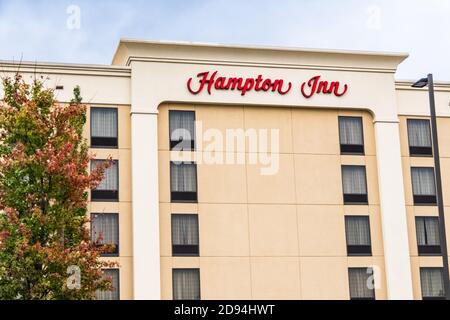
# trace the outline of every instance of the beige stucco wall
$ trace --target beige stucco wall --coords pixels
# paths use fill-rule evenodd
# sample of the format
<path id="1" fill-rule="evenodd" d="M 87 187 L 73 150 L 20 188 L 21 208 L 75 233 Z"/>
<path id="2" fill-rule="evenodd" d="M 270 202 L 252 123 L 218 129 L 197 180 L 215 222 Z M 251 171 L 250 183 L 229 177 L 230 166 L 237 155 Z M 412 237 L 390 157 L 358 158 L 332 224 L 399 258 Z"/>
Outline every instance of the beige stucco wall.
<path id="1" fill-rule="evenodd" d="M 379 279 L 381 286 L 376 292 L 377 299 L 386 299 L 386 289 L 374 138 L 373 117 L 366 111 L 315 110 L 311 109 L 204 105 L 200 106 L 165 104 L 159 107 L 158 129 L 161 256 L 161 294 L 163 299 L 172 299 L 172 268 L 200 268 L 202 299 L 349 299 L 347 267 L 380 267 Z M 272 176 L 261 176 L 258 165 L 220 165 L 198 164 L 198 204 L 170 203 L 170 159 L 175 160 L 175 154 L 169 151 L 168 110 L 195 110 L 196 120 L 202 122 L 204 128 L 216 128 L 225 134 L 225 128 L 263 128 L 280 130 L 280 172 Z M 200 257 L 171 257 L 171 213 L 198 213 L 200 232 Z M 347 257 L 345 234 L 344 215 L 370 215 L 373 257 Z M 341 164 L 366 165 L 370 206 L 344 206 L 342 198 Z M 363 116 L 366 156 L 341 156 L 339 148 L 338 115 Z"/>
<path id="2" fill-rule="evenodd" d="M 412 272 L 414 293 L 414 299 L 422 299 L 420 283 L 420 267 L 442 267 L 442 258 L 438 256 L 419 256 L 418 252 L 415 221 L 415 216 L 438 216 L 438 210 L 437 206 L 414 206 L 411 177 L 411 167 L 434 167 L 434 162 L 433 157 L 410 157 L 407 130 L 407 119 L 429 119 L 429 117 L 419 116 L 400 116 L 400 131 L 402 150 L 402 158 L 404 179 L 405 191 L 405 200 L 407 209 L 408 229 Z M 444 117 L 438 118 L 438 134 L 440 154 L 442 183 L 445 211 L 446 227 L 450 225 L 449 213 L 450 209 L 450 146 L 448 142 L 450 131 L 450 118 Z M 447 230 L 447 243 L 450 243 L 450 236 Z"/>
<path id="3" fill-rule="evenodd" d="M 415 216 L 438 216 L 438 210 L 437 206 L 414 206 L 413 199 L 411 176 L 410 168 L 417 166 L 434 167 L 434 161 L 432 157 L 410 157 L 407 128 L 407 119 L 430 119 L 429 99 L 427 88 L 421 89 L 412 89 L 409 82 L 398 82 L 396 87 L 397 103 L 400 125 L 400 131 L 401 149 L 405 194 L 405 202 L 407 210 L 408 228 L 414 297 L 416 299 L 422 299 L 420 283 L 420 267 L 442 267 L 442 258 L 438 256 L 419 256 L 418 252 L 415 221 Z M 450 84 L 438 83 L 435 86 L 435 95 L 438 131 L 439 148 L 440 154 L 442 183 L 445 212 L 446 230 L 450 224 L 450 107 Z M 447 243 L 450 243 L 450 236 L 447 230 Z"/>
<path id="4" fill-rule="evenodd" d="M 384 247 L 388 299 L 412 299 L 411 273 L 407 229 L 397 112 L 397 101 L 394 74 L 399 63 L 406 58 L 408 54 L 313 50 L 294 48 L 249 47 L 122 40 L 112 64 L 132 67 L 131 81 L 132 161 L 134 263 L 134 287 L 135 299 L 160 299 L 160 227 L 159 204 L 160 198 L 159 169 L 148 164 L 160 162 L 160 156 L 156 150 L 158 146 L 158 115 L 161 104 L 169 102 L 183 103 L 195 106 L 202 104 L 228 107 L 245 106 L 287 108 L 310 108 L 318 110 L 338 109 L 355 110 L 369 110 L 373 116 L 379 190 L 379 201 Z M 188 79 L 204 71 L 216 71 L 223 76 L 255 77 L 259 74 L 266 78 L 282 79 L 293 84 L 293 90 L 285 95 L 249 91 L 244 97 L 235 91 L 214 91 L 211 95 L 205 91 L 197 95 L 191 94 L 186 86 Z M 348 85 L 349 89 L 346 95 L 339 97 L 331 95 L 317 95 L 310 99 L 304 99 L 299 91 L 299 85 L 317 74 L 330 81 L 337 80 Z M 280 194 L 280 200 L 292 205 L 295 192 L 291 189 L 288 194 Z M 296 161 L 286 154 L 282 156 L 283 166 L 295 166 Z M 277 183 L 291 177 L 275 178 L 271 187 L 276 189 Z M 249 190 L 248 197 L 262 197 Z M 248 178 L 249 183 L 258 183 L 257 178 Z M 222 198 L 223 190 L 214 194 Z M 251 172 L 254 168 L 249 167 L 247 171 Z"/>
<path id="5" fill-rule="evenodd" d="M 117 262 L 120 270 L 120 299 L 127 300 L 133 299 L 133 258 L 132 235 L 132 219 L 131 186 L 131 150 L 130 105 L 89 104 L 87 110 L 87 122 L 84 131 L 85 138 L 90 142 L 90 107 L 112 107 L 118 109 L 118 149 L 107 149 L 91 148 L 90 152 L 94 155 L 96 159 L 106 159 L 111 156 L 113 160 L 119 160 L 119 202 L 90 202 L 88 206 L 88 214 L 93 213 L 119 213 L 119 257 L 109 258 L 101 258 L 110 261 Z"/>

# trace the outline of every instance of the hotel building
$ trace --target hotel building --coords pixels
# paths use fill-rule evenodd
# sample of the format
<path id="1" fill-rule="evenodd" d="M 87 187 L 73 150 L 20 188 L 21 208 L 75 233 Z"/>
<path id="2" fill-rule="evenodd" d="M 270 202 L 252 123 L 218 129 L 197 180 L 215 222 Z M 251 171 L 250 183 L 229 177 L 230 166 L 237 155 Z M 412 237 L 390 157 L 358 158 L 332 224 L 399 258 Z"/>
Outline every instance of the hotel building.
<path id="1" fill-rule="evenodd" d="M 412 82 L 395 80 L 396 69 L 408 54 L 298 49 L 294 48 L 251 47 L 121 40 L 110 66 L 21 62 L 20 71 L 26 80 L 37 74 L 48 77 L 46 84 L 54 89 L 59 102 L 68 102 L 72 97 L 72 89 L 79 84 L 88 112 L 85 134 L 97 159 L 102 160 L 111 155 L 115 161 L 101 185 L 90 193 L 89 211 L 94 219 L 91 226 L 93 237 L 102 232 L 104 242 L 116 245 L 117 250 L 102 258 L 117 261 L 121 268 L 106 271 L 113 277 L 116 291 L 98 293 L 101 299 L 440 299 L 444 293 L 438 213 L 427 89 L 411 88 Z M 435 83 L 435 89 L 446 224 L 450 221 L 450 83 Z M 229 132 L 245 135 L 239 148 L 229 150 L 228 143 L 212 143 L 213 137 L 229 137 Z M 269 133 L 269 150 L 277 164 L 267 173 L 268 162 L 251 160 L 265 159 L 267 152 L 259 148 L 264 137 L 261 133 Z M 0 61 L 3 75 L 14 74 L 20 66 L 11 61 Z M 216 161 L 200 161 L 205 154 L 214 154 Z M 258 143 L 254 149 L 250 142 L 256 131 Z M 237 159 L 222 163 L 219 159 Z"/>

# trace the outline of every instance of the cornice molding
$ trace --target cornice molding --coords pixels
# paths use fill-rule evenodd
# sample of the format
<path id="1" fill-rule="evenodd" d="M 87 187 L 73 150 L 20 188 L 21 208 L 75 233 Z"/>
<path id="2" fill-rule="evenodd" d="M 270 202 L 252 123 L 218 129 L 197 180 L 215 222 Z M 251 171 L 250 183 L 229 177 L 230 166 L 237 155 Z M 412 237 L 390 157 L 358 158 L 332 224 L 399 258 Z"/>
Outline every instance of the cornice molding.
<path id="1" fill-rule="evenodd" d="M 123 39 L 119 44 L 113 59 L 112 65 L 123 65 L 130 66 L 132 62 L 175 63 L 183 64 L 237 66 L 252 67 L 302 69 L 362 72 L 394 73 L 401 62 L 409 56 L 405 53 L 395 53 L 316 49 L 248 46 L 168 42 L 143 41 Z"/>
<path id="2" fill-rule="evenodd" d="M 399 80 L 395 82 L 396 88 L 396 90 L 401 90 L 422 91 L 428 91 L 427 87 L 421 88 L 414 88 L 410 86 L 414 83 L 414 81 L 408 80 Z M 434 83 L 434 87 L 435 91 L 446 92 L 450 92 L 450 82 L 440 81 L 435 81 Z"/>
<path id="3" fill-rule="evenodd" d="M 20 62 L 0 60 L 0 73 L 10 73 L 19 71 L 25 73 L 48 74 L 73 75 L 101 76 L 112 77 L 122 77 L 131 78 L 131 67 L 116 66 L 98 65 L 76 64 L 54 63 L 32 62 Z"/>
<path id="4" fill-rule="evenodd" d="M 223 66 L 236 66 L 241 67 L 266 68 L 289 69 L 314 70 L 358 72 L 385 73 L 395 74 L 396 70 L 395 68 L 380 68 L 346 67 L 319 65 L 308 64 L 310 65 L 298 64 L 270 63 L 261 63 L 245 61 L 208 60 L 204 59 L 177 59 L 171 58 L 149 57 L 129 56 L 126 63 L 127 66 L 131 66 L 132 62 L 146 62 L 161 63 L 184 64 L 206 65 Z"/>

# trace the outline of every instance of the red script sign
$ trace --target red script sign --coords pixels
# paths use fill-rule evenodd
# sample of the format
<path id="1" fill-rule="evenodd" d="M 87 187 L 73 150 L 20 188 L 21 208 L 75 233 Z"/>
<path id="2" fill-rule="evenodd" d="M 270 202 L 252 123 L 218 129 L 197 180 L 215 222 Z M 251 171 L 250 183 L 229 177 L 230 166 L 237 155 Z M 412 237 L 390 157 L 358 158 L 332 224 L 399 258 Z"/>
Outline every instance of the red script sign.
<path id="1" fill-rule="evenodd" d="M 198 74 L 197 77 L 199 85 L 193 86 L 194 79 L 190 78 L 187 83 L 188 90 L 195 95 L 199 94 L 205 90 L 211 95 L 213 90 L 223 90 L 240 91 L 241 95 L 245 96 L 247 92 L 253 91 L 260 92 L 260 91 L 267 92 L 276 92 L 281 95 L 285 95 L 291 91 L 292 87 L 292 82 L 286 82 L 282 79 L 277 79 L 273 80 L 269 78 L 263 78 L 262 74 L 254 78 L 228 77 L 218 76 L 218 71 L 211 73 L 207 71 Z M 310 98 L 317 94 L 332 94 L 338 97 L 343 96 L 348 90 L 348 85 L 344 84 L 342 87 L 339 81 L 330 82 L 321 80 L 321 76 L 316 76 L 307 81 L 302 83 L 300 91 L 305 98 Z"/>

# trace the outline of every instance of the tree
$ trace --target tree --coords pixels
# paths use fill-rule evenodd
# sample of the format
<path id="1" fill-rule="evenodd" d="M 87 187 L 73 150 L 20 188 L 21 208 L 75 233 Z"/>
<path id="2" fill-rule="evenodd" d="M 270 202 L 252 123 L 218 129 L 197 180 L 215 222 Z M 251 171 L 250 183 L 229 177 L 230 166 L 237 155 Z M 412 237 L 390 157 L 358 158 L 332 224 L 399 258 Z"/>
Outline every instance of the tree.
<path id="1" fill-rule="evenodd" d="M 104 278 L 102 269 L 116 265 L 99 260 L 101 250 L 97 244 L 90 241 L 87 213 L 88 190 L 99 185 L 110 162 L 98 166 L 89 174 L 88 167 L 93 156 L 89 152 L 86 140 L 81 136 L 86 120 L 86 108 L 82 103 L 79 86 L 74 89 L 74 97 L 70 104 L 58 104 L 55 99 L 53 90 L 46 89 L 42 78 L 35 80 L 28 85 L 18 73 L 14 78 L 3 78 L 4 99 L 0 104 L 0 299 L 35 299 L 42 300 L 65 299 L 95 299 L 95 290 L 111 290 L 111 280 Z"/>

